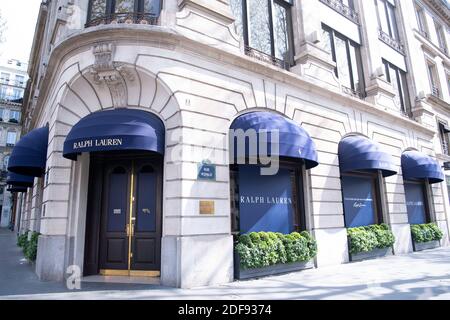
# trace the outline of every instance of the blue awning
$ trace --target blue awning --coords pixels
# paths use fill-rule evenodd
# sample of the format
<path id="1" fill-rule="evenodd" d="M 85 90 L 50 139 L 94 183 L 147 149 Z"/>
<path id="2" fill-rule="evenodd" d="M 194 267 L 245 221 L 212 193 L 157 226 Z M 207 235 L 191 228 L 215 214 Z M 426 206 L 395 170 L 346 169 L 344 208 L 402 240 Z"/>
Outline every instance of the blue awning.
<path id="1" fill-rule="evenodd" d="M 397 169 L 393 157 L 382 150 L 381 146 L 368 138 L 361 135 L 352 135 L 344 138 L 339 144 L 338 151 L 341 174 L 354 171 L 372 171 L 381 170 L 384 177 L 391 176 L 397 174 Z"/>
<path id="2" fill-rule="evenodd" d="M 405 151 L 402 155 L 401 160 L 403 176 L 404 180 L 417 179 L 423 180 L 428 179 L 430 184 L 443 182 L 445 179 L 444 174 L 438 162 L 429 156 L 423 153 L 413 150 Z"/>
<path id="3" fill-rule="evenodd" d="M 267 146 L 267 155 L 303 159 L 307 169 L 315 168 L 318 164 L 318 158 L 315 145 L 308 133 L 300 125 L 294 121 L 277 114 L 269 112 L 257 112 L 246 113 L 235 119 L 230 128 L 232 130 L 236 130 L 241 129 L 245 132 L 250 132 L 247 130 L 255 130 L 258 145 L 250 149 L 246 141 L 245 151 L 245 155 L 238 155 L 236 134 L 234 140 L 234 154 L 235 158 L 246 157 L 259 157 L 259 144 L 265 142 L 260 139 L 266 140 Z M 270 132 L 279 131 L 279 141 L 278 145 L 279 149 L 278 155 L 274 154 L 271 149 L 272 140 Z M 269 133 L 266 135 L 261 133 L 264 131 Z"/>
<path id="4" fill-rule="evenodd" d="M 14 186 L 8 186 L 7 188 L 7 192 L 8 191 L 12 193 L 20 193 L 27 192 L 27 188 L 26 187 Z"/>
<path id="5" fill-rule="evenodd" d="M 48 127 L 42 127 L 31 131 L 27 134 L 23 136 L 13 149 L 11 156 L 8 163 L 8 170 L 15 173 L 37 177 L 41 176 L 45 173 L 46 165 L 48 138 L 49 131 Z"/>
<path id="6" fill-rule="evenodd" d="M 23 175 L 11 172 L 8 172 L 7 177 L 6 183 L 9 185 L 13 186 L 32 187 L 34 182 L 34 177 L 32 176 Z"/>
<path id="7" fill-rule="evenodd" d="M 80 120 L 72 129 L 69 133 L 64 143 L 63 156 L 68 159 L 75 160 L 80 153 L 87 152 L 96 152 L 120 150 L 137 151 L 150 151 L 164 154 L 165 138 L 165 127 L 161 120 L 154 114 L 140 110 L 122 108 L 112 110 L 95 112 Z"/>

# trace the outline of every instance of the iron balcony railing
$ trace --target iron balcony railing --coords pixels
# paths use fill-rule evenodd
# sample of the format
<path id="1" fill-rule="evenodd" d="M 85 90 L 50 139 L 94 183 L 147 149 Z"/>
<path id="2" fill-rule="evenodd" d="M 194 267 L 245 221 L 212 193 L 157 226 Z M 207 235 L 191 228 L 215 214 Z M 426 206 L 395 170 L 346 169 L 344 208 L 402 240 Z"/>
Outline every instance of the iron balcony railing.
<path id="1" fill-rule="evenodd" d="M 258 60 L 261 61 L 274 65 L 286 70 L 289 70 L 291 64 L 287 61 L 277 58 L 274 56 L 265 53 L 253 48 L 249 46 L 245 46 L 245 54 L 248 56 Z"/>
<path id="2" fill-rule="evenodd" d="M 338 0 L 318 0 L 333 9 L 350 20 L 358 24 L 359 24 L 359 14 L 353 9 L 343 3 L 342 1 Z"/>
<path id="3" fill-rule="evenodd" d="M 380 29 L 379 30 L 379 39 L 386 44 L 398 52 L 404 54 L 405 52 L 404 46 L 397 40 L 391 37 L 391 36 Z"/>
<path id="4" fill-rule="evenodd" d="M 105 24 L 141 24 L 156 25 L 158 21 L 158 16 L 154 14 L 148 13 L 138 13 L 134 12 L 132 13 L 117 13 L 99 16 L 92 19 L 86 23 L 86 27 L 95 26 Z"/>
<path id="5" fill-rule="evenodd" d="M 441 97 L 440 90 L 438 87 L 434 86 L 432 86 L 431 90 L 431 94 L 436 97 L 439 98 Z"/>

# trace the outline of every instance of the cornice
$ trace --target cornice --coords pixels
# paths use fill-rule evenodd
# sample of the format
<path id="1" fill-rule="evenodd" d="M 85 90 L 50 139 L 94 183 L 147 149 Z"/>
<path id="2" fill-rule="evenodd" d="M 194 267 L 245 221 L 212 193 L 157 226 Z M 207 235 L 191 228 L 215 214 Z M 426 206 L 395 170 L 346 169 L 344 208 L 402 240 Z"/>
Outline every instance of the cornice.
<path id="1" fill-rule="evenodd" d="M 297 74 L 284 70 L 263 62 L 250 58 L 243 54 L 237 54 L 212 47 L 188 38 L 177 32 L 175 28 L 147 25 L 102 25 L 88 28 L 73 34 L 56 44 L 50 55 L 48 66 L 44 79 L 41 83 L 50 84 L 65 60 L 69 57 L 99 42 L 135 43 L 137 38 L 140 46 L 146 44 L 157 47 L 169 47 L 175 51 L 184 51 L 209 58 L 221 63 L 229 64 L 247 71 L 253 72 L 277 82 L 300 88 L 312 94 L 316 94 L 342 104 L 351 106 L 361 111 L 387 120 L 394 124 L 410 128 L 430 136 L 435 134 L 433 130 L 419 123 L 399 114 L 387 110 L 381 107 L 348 95 L 331 91 L 309 81 Z M 32 128 L 40 113 L 40 109 L 47 98 L 49 86 L 42 87 L 31 124 Z"/>

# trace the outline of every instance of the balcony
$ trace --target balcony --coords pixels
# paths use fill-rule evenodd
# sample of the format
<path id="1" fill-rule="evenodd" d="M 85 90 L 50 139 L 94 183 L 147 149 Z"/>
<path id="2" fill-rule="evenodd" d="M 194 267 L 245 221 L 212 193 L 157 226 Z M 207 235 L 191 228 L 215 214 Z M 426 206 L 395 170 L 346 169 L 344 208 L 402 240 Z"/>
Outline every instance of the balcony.
<path id="1" fill-rule="evenodd" d="M 107 24 L 136 24 L 153 25 L 157 25 L 159 17 L 153 14 L 149 13 L 142 13 L 135 12 L 131 13 L 118 13 L 100 16 L 101 17 L 96 17 L 92 19 L 86 23 L 86 27 L 90 27 L 95 26 Z"/>
<path id="2" fill-rule="evenodd" d="M 431 90 L 431 94 L 435 97 L 439 98 L 440 100 L 441 96 L 440 88 L 436 87 L 437 86 L 432 86 Z"/>
<path id="3" fill-rule="evenodd" d="M 23 102 L 23 97 L 19 97 L 15 95 L 0 95 L 0 103 L 5 103 L 18 104 L 22 104 Z"/>
<path id="4" fill-rule="evenodd" d="M 395 50 L 400 53 L 404 55 L 405 54 L 405 50 L 403 44 L 402 44 L 397 40 L 391 37 L 391 36 L 380 29 L 379 30 L 379 40 L 383 42 L 387 45 Z"/>
<path id="5" fill-rule="evenodd" d="M 338 0 L 318 0 L 321 2 L 334 10 L 347 18 L 357 24 L 359 24 L 359 14 L 353 9 L 347 6 L 340 1 Z"/>
<path id="6" fill-rule="evenodd" d="M 268 63 L 286 70 L 289 70 L 291 64 L 287 61 L 282 60 L 253 48 L 248 46 L 245 46 L 245 54 L 250 57 L 260 61 Z"/>

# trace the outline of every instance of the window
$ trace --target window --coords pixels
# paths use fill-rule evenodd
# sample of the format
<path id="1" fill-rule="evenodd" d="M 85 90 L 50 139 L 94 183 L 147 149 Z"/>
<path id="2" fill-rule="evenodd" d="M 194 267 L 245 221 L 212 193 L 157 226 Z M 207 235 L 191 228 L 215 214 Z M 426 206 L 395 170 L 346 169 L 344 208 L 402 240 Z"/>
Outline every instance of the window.
<path id="1" fill-rule="evenodd" d="M 13 123 L 18 123 L 20 122 L 20 118 L 21 114 L 20 111 L 15 111 L 11 110 L 10 113 L 10 117 L 9 121 Z"/>
<path id="2" fill-rule="evenodd" d="M 18 86 L 23 87 L 25 82 L 25 77 L 20 75 L 16 75 L 15 78 L 15 85 Z"/>
<path id="3" fill-rule="evenodd" d="M 4 85 L 0 85 L 0 99 L 2 100 L 6 100 L 8 97 L 8 87 Z"/>
<path id="4" fill-rule="evenodd" d="M 336 64 L 335 74 L 340 80 L 341 84 L 345 89 L 349 90 L 354 94 L 362 98 L 364 89 L 363 80 L 362 67 L 360 51 L 360 46 L 356 43 L 347 38 L 328 27 L 323 24 L 322 37 L 323 49 L 331 53 L 333 60 Z"/>
<path id="5" fill-rule="evenodd" d="M 235 23 L 236 31 L 244 40 L 248 54 L 273 63 L 281 61 L 280 66 L 286 68 L 293 63 L 292 36 L 291 10 L 292 0 L 231 0 L 230 3 L 233 14 L 236 19 Z M 268 60 L 267 57 L 273 57 Z"/>
<path id="6" fill-rule="evenodd" d="M 450 128 L 446 123 L 442 121 L 438 121 L 439 131 L 440 139 L 442 147 L 443 154 L 448 155 L 450 155 L 449 148 L 450 139 L 449 138 Z"/>
<path id="7" fill-rule="evenodd" d="M 444 29 L 442 25 L 436 21 L 435 20 L 435 25 L 438 41 L 439 46 L 443 52 L 447 53 L 448 52 L 447 47 L 445 36 Z"/>
<path id="8" fill-rule="evenodd" d="M 427 61 L 427 68 L 430 85 L 431 90 L 431 94 L 437 97 L 441 97 L 440 91 L 439 80 L 435 63 L 430 61 Z"/>
<path id="9" fill-rule="evenodd" d="M 0 77 L 0 83 L 5 84 L 9 84 L 10 76 L 10 74 L 8 73 L 1 72 Z"/>
<path id="10" fill-rule="evenodd" d="M 7 143 L 6 141 L 7 146 L 14 146 L 16 142 L 17 133 L 12 131 L 9 131 L 7 134 Z"/>
<path id="11" fill-rule="evenodd" d="M 404 184 L 406 203 L 408 218 L 408 222 L 411 224 L 423 224 L 431 222 L 428 205 L 426 187 L 425 182 L 413 181 L 405 181 Z"/>
<path id="12" fill-rule="evenodd" d="M 278 232 L 286 234 L 296 231 L 299 232 L 306 229 L 306 226 L 303 203 L 302 168 L 296 164 L 281 161 L 279 172 L 275 175 L 261 175 L 260 170 L 260 166 L 254 165 L 235 165 L 230 168 L 231 186 L 232 230 L 234 234 L 263 231 L 270 232 Z"/>
<path id="13" fill-rule="evenodd" d="M 13 88 L 11 100 L 15 100 L 22 99 L 23 97 L 23 92 L 25 92 L 21 89 L 17 88 Z"/>
<path id="14" fill-rule="evenodd" d="M 4 168 L 7 169 L 8 167 L 8 165 L 10 157 L 9 155 L 8 155 L 4 157 L 3 162 Z"/>
<path id="15" fill-rule="evenodd" d="M 342 175 L 342 189 L 344 201 L 344 212 L 345 224 L 347 228 L 363 226 L 382 223 L 381 205 L 380 202 L 378 180 L 378 173 L 373 174 L 356 173 Z"/>
<path id="16" fill-rule="evenodd" d="M 395 6 L 387 0 L 374 0 L 377 8 L 377 16 L 380 30 L 391 37 L 392 39 L 399 40 L 399 35 L 396 21 L 395 12 Z"/>
<path id="17" fill-rule="evenodd" d="M 159 16 L 161 8 L 161 0 L 90 0 L 88 15 L 88 26 L 104 23 L 109 23 L 113 22 L 122 23 L 127 23 L 131 21 L 133 23 L 141 23 L 156 24 L 156 18 Z"/>
<path id="18" fill-rule="evenodd" d="M 0 109 L 0 121 L 3 121 L 4 111 L 4 109 Z"/>
<path id="19" fill-rule="evenodd" d="M 405 72 L 387 61 L 383 59 L 383 62 L 385 69 L 386 80 L 391 83 L 393 87 L 396 94 L 396 104 L 400 106 L 401 111 L 405 114 L 410 115 L 410 104 L 409 95 L 406 78 L 406 72 Z"/>
<path id="20" fill-rule="evenodd" d="M 428 28 L 427 24 L 426 19 L 425 13 L 423 8 L 417 4 L 415 6 L 416 12 L 416 16 L 418 24 L 419 31 L 427 38 L 429 37 Z"/>

